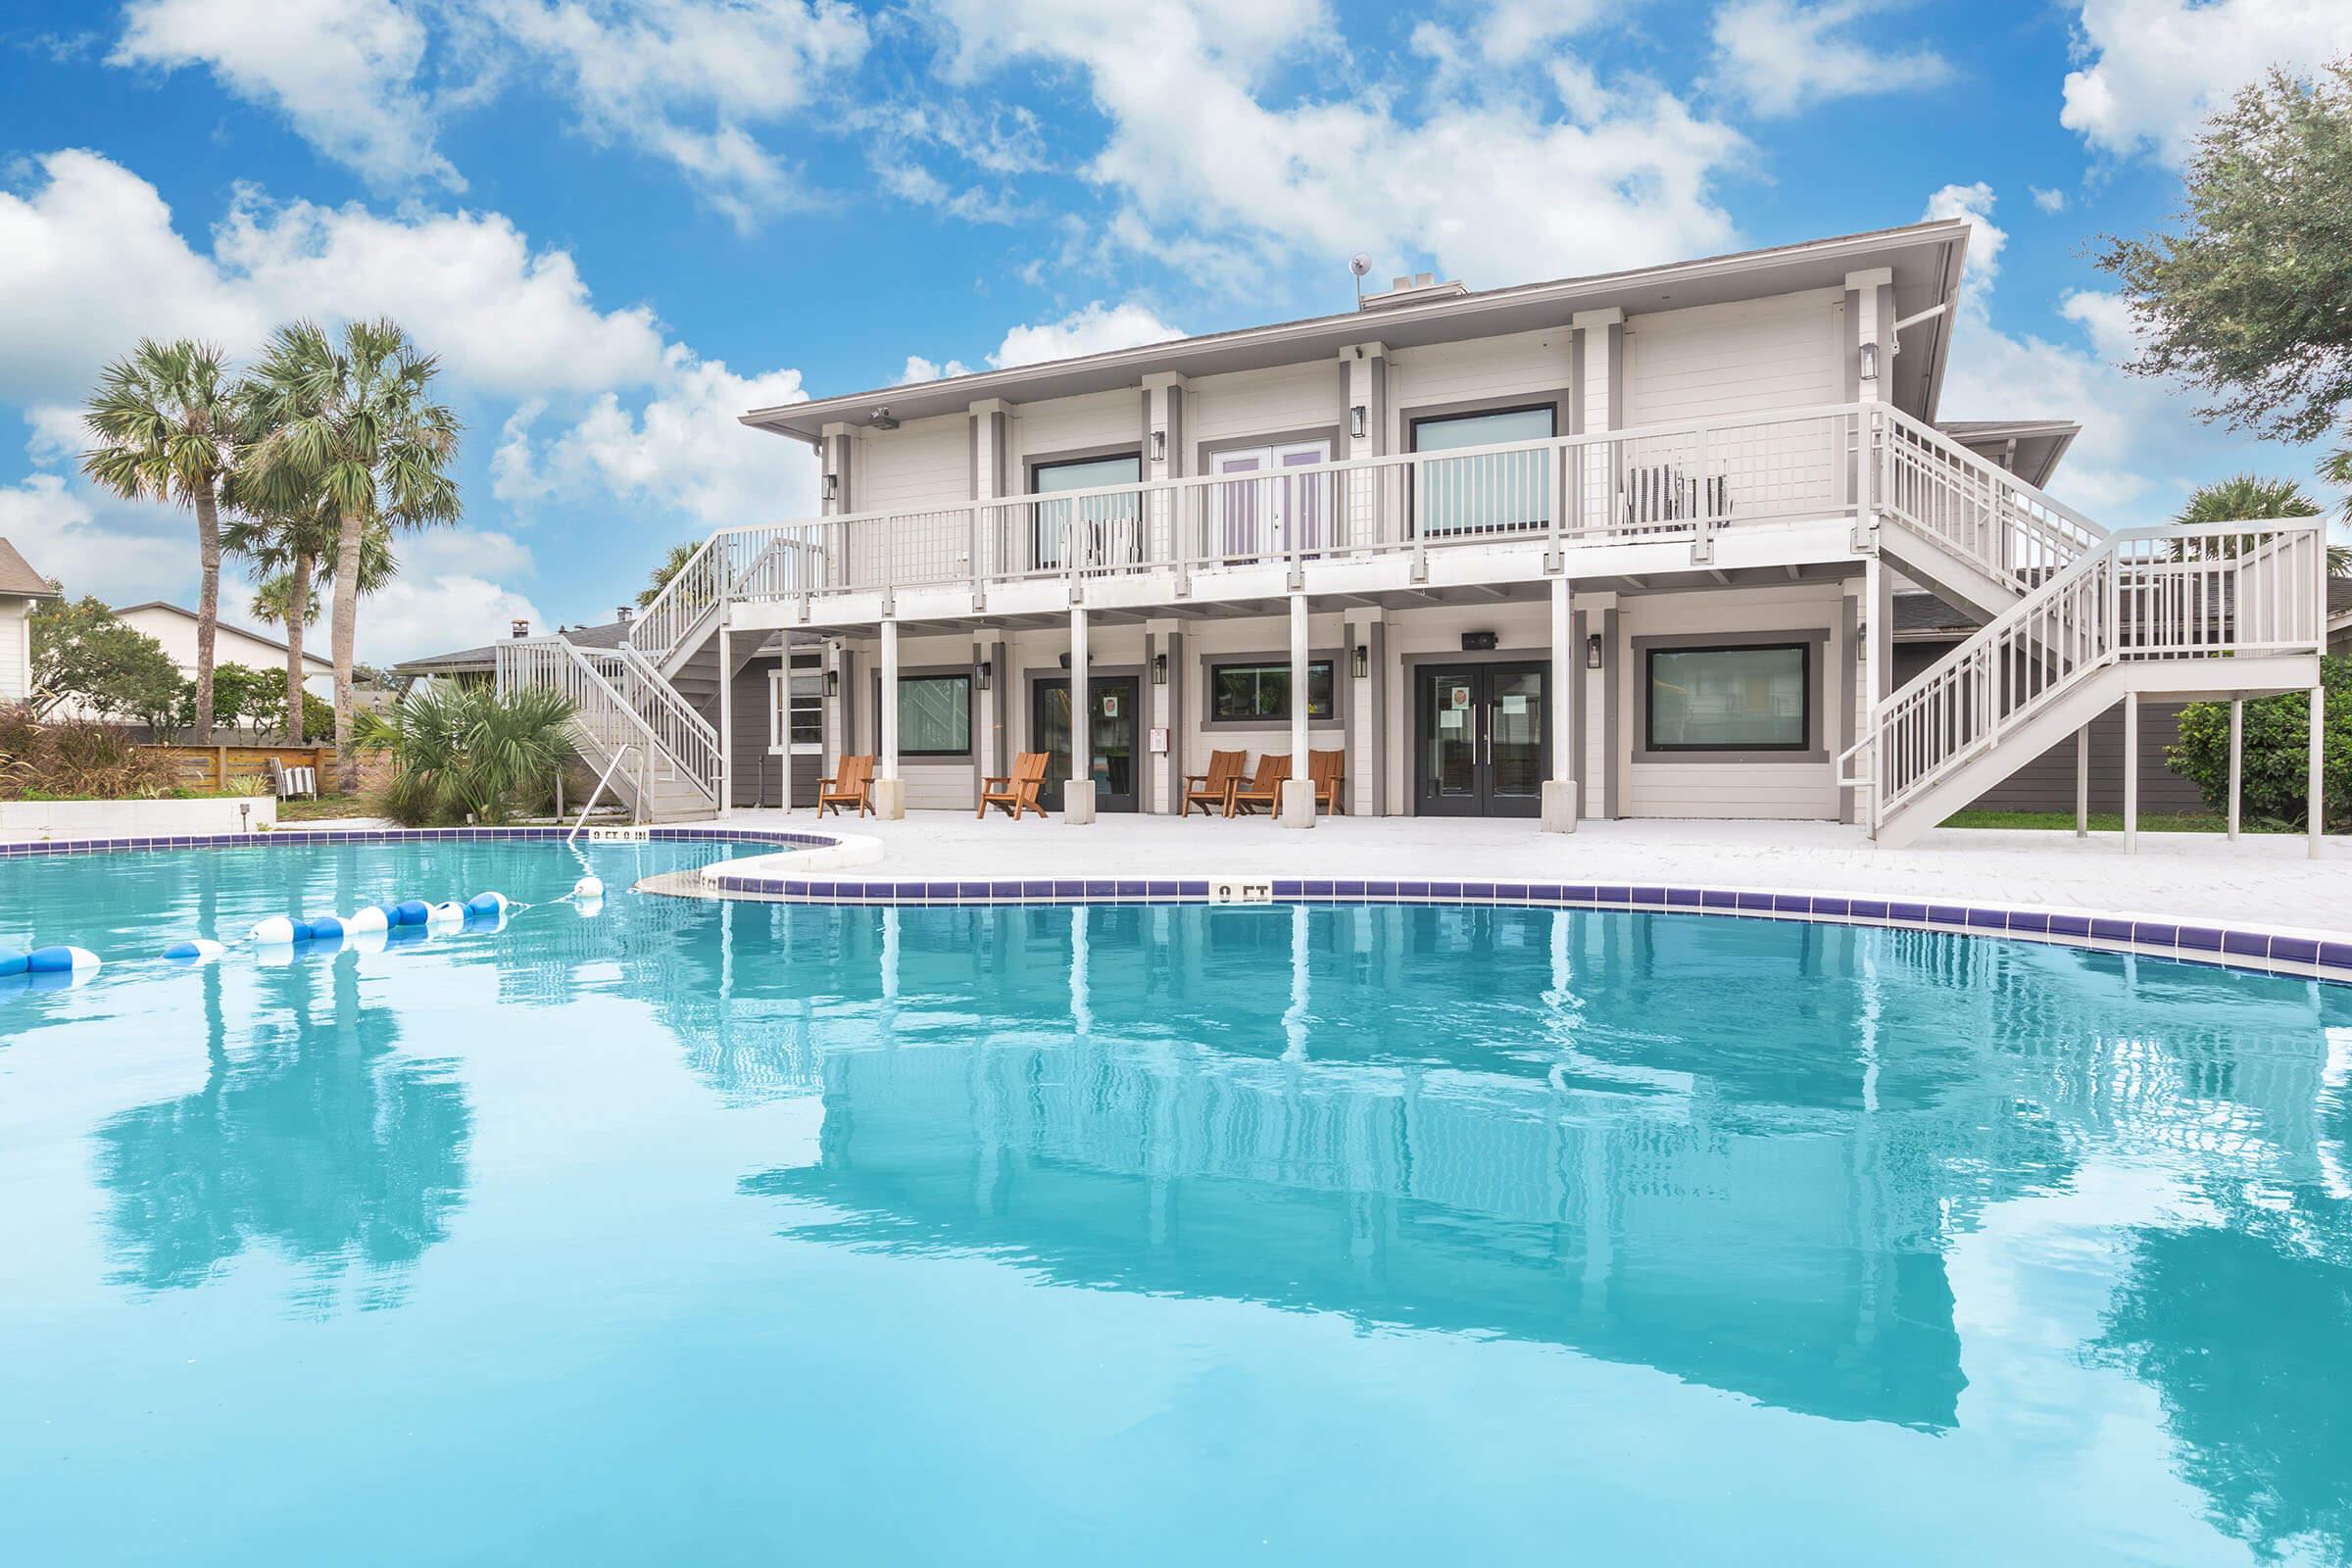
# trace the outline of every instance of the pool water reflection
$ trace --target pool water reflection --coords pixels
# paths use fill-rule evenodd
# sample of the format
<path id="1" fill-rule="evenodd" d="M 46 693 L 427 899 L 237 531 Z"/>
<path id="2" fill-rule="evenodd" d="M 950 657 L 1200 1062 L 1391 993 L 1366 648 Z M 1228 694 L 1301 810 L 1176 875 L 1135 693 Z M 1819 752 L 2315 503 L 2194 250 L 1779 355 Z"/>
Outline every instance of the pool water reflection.
<path id="1" fill-rule="evenodd" d="M 0 1296 L 0 1550 L 22 1561 L 530 1560 L 1222 1560 L 2342 1561 L 2352 1538 L 2352 1004 L 2313 984 L 1938 934 L 1663 915 L 1405 907 L 835 909 L 614 896 L 597 919 L 540 906 L 498 935 L 182 973 L 113 963 L 95 985 L 0 1002 L 0 1243 L 17 1278 Z M 100 917 L 111 948 L 413 888 L 552 898 L 580 868 L 546 847 L 483 843 L 0 865 L 0 941 Z M 723 852 L 655 844 L 590 852 L 610 886 Z"/>

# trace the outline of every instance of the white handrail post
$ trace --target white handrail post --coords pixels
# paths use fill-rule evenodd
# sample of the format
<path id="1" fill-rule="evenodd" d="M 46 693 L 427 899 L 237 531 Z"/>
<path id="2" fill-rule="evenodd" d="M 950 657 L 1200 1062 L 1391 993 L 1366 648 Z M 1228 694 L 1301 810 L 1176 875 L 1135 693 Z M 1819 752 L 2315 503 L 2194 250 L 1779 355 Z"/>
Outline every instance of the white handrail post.
<path id="1" fill-rule="evenodd" d="M 2233 842 L 2239 838 L 2241 825 L 2243 696 L 2233 695 L 2230 701 L 2230 760 L 2227 823 L 2228 838 Z"/>
<path id="2" fill-rule="evenodd" d="M 2309 718 L 2309 744 L 2307 789 L 2307 834 L 2309 858 L 2318 859 L 2323 856 L 2325 825 L 2324 770 L 2325 759 L 2325 719 L 2326 688 L 2316 683 L 2310 690 Z"/>

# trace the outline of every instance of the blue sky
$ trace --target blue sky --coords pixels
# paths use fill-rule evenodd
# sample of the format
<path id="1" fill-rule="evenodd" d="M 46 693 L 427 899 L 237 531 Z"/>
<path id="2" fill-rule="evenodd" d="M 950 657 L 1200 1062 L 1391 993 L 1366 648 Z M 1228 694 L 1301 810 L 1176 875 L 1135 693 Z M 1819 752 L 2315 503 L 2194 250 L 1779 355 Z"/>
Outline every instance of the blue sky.
<path id="1" fill-rule="evenodd" d="M 813 470 L 803 450 L 734 423 L 744 407 L 1345 307 L 1350 251 L 1490 286 L 1960 214 L 1980 223 L 1945 416 L 2070 416 L 2087 426 L 2056 489 L 2111 525 L 2159 520 L 2194 482 L 2249 466 L 2308 478 L 2314 454 L 2255 444 L 2197 421 L 2189 396 L 2117 372 L 2130 327 L 2086 252 L 2098 232 L 2146 229 L 2177 203 L 2180 159 L 2203 108 L 2274 63 L 2303 67 L 2352 50 L 2352 9 L 2333 0 L 2104 0 L 1955 6 L 1844 0 L 1469 0 L 1401 10 L 1287 0 L 929 0 L 880 9 L 781 0 L 15 0 L 0 36 L 0 531 L 71 589 L 120 601 L 193 595 L 192 530 L 181 515 L 99 497 L 75 475 L 74 404 L 103 363 L 144 334 L 202 333 L 246 356 L 278 319 L 391 313 L 445 361 L 445 391 L 466 419 L 464 526 L 407 543 L 403 580 L 362 617 L 362 656 L 385 660 L 498 635 L 509 618 L 604 619 L 673 540 L 813 509 Z"/>

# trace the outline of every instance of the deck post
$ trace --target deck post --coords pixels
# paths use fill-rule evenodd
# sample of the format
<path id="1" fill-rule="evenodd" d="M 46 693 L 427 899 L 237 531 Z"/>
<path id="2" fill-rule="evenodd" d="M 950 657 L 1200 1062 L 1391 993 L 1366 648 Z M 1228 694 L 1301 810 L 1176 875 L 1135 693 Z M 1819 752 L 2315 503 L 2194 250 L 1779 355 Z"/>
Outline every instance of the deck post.
<path id="1" fill-rule="evenodd" d="M 881 620 L 881 662 L 878 722 L 880 738 L 879 769 L 872 786 L 872 802 L 877 818 L 884 820 L 904 819 L 905 811 L 904 783 L 900 775 L 900 748 L 899 701 L 900 662 L 899 629 L 894 616 Z"/>
<path id="2" fill-rule="evenodd" d="M 2241 822 L 2243 697 L 2233 696 L 2230 702 L 2229 746 L 2229 773 L 2227 822 L 2228 839 L 2233 842 L 2239 838 Z"/>
<path id="3" fill-rule="evenodd" d="M 1074 824 L 1092 823 L 1096 818 L 1096 791 L 1092 770 L 1092 716 L 1088 670 L 1090 657 L 1088 612 L 1083 604 L 1070 606 L 1070 776 L 1064 789 L 1063 821 Z"/>
<path id="4" fill-rule="evenodd" d="M 2138 697 L 2137 691 L 2129 691 L 2125 696 L 2123 800 L 2125 849 L 2127 854 L 2136 854 L 2138 817 L 2139 729 Z"/>
<path id="5" fill-rule="evenodd" d="M 1578 786 L 1575 777 L 1575 688 L 1584 673 L 1577 659 L 1571 621 L 1572 584 L 1565 574 L 1552 578 L 1550 585 L 1550 625 L 1551 666 L 1549 679 L 1551 773 L 1542 786 L 1541 825 L 1544 832 L 1572 833 L 1576 830 L 1579 812 Z"/>
<path id="6" fill-rule="evenodd" d="M 2086 722 L 2078 730 L 2076 753 L 2076 836 L 2082 839 L 2088 836 L 2089 796 L 2090 792 L 2090 724 Z"/>
<path id="7" fill-rule="evenodd" d="M 1309 621 L 1305 594 L 1294 591 L 1289 598 L 1291 720 L 1292 776 L 1280 787 L 1278 819 L 1285 828 L 1312 828 L 1315 824 L 1316 804 L 1309 769 Z M 1335 667 L 1335 696 L 1338 673 Z"/>
<path id="8" fill-rule="evenodd" d="M 717 634 L 719 657 L 719 708 L 718 810 L 722 816 L 733 807 L 732 790 L 733 725 L 731 633 L 722 622 Z"/>
<path id="9" fill-rule="evenodd" d="M 2308 826 L 2307 831 L 2309 857 L 2317 860 L 2323 855 L 2325 826 L 2324 794 L 2325 732 L 2325 686 L 2316 684 L 2311 690 L 2307 796 Z"/>

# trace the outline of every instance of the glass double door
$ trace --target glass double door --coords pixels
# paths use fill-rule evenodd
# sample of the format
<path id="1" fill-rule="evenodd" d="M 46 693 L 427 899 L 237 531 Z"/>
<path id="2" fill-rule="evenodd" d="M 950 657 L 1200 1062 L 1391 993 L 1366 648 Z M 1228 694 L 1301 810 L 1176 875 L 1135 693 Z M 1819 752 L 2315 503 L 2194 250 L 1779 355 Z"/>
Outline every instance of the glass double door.
<path id="1" fill-rule="evenodd" d="M 1089 683 L 1090 706 L 1094 709 L 1092 759 L 1098 811 L 1132 811 L 1140 809 L 1137 745 L 1140 683 L 1135 677 L 1092 678 Z M 1038 799 L 1050 809 L 1059 811 L 1071 773 L 1071 689 L 1066 676 L 1038 680 L 1033 686 L 1032 748 L 1049 754 L 1047 777 Z"/>
<path id="2" fill-rule="evenodd" d="M 1549 664 L 1546 661 L 1465 664 L 1422 668 L 1417 675 L 1415 761 L 1416 811 L 1425 815 L 1534 816 L 1540 814 L 1542 784 L 1550 774 L 1552 738 L 1547 734 Z"/>

